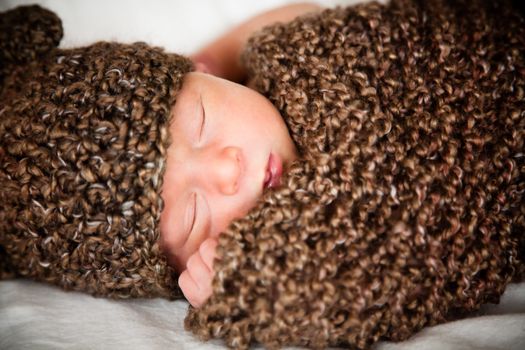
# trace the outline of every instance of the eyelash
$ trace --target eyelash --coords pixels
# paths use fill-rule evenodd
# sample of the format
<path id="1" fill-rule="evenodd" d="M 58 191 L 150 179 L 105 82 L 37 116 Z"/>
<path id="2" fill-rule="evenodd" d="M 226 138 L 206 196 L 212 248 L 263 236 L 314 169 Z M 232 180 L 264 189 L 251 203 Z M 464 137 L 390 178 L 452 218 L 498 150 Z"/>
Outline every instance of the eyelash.
<path id="1" fill-rule="evenodd" d="M 205 111 L 202 102 L 202 98 L 201 100 L 201 114 L 202 118 L 200 130 L 199 135 L 199 142 L 201 139 L 204 128 L 206 118 L 205 117 Z"/>
<path id="2" fill-rule="evenodd" d="M 194 199 L 194 204 L 193 213 L 192 222 L 189 231 L 190 234 L 193 230 L 196 219 L 197 203 L 196 196 L 195 192 L 193 195 Z"/>
<path id="3" fill-rule="evenodd" d="M 202 101 L 202 97 L 201 99 L 201 112 L 202 120 L 200 125 L 201 125 L 198 139 L 201 140 L 202 135 L 204 128 L 206 118 L 205 117 L 205 112 Z M 193 230 L 194 225 L 196 221 L 197 205 L 197 196 L 194 192 L 194 205 L 192 223 L 189 232 L 191 233 Z"/>

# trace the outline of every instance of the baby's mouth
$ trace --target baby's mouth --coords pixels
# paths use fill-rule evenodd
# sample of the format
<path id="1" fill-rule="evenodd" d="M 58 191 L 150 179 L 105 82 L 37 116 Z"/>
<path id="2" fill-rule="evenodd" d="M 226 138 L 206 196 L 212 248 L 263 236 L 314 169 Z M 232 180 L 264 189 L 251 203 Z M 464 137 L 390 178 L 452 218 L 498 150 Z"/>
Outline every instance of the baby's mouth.
<path id="1" fill-rule="evenodd" d="M 263 189 L 275 187 L 280 185 L 280 181 L 282 173 L 282 161 L 278 155 L 270 153 L 266 169 L 266 173 L 265 178 L 263 182 Z"/>

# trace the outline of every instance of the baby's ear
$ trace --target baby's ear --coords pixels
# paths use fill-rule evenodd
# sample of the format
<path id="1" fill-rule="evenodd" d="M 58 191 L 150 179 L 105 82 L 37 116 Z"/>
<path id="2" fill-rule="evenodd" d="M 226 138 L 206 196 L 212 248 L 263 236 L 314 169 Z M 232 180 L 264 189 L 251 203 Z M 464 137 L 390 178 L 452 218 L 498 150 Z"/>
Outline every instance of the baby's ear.
<path id="1" fill-rule="evenodd" d="M 11 65 L 20 65 L 31 61 L 37 59 L 57 47 L 63 35 L 62 23 L 60 19 L 56 14 L 37 5 L 22 6 L 0 13 L 0 81 L 2 81 L 5 74 L 9 73 Z"/>

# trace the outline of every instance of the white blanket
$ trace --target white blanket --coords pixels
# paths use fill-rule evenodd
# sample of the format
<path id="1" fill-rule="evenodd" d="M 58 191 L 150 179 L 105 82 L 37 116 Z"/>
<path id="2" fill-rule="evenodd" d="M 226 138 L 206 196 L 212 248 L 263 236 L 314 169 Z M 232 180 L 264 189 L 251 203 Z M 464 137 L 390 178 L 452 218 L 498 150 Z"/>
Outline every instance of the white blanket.
<path id="1" fill-rule="evenodd" d="M 163 299 L 150 299 L 118 301 L 96 298 L 80 293 L 66 292 L 52 286 L 21 279 L 0 282 L 0 350 L 43 349 L 225 349 L 222 339 L 203 343 L 184 329 L 183 322 L 189 304 L 185 301 L 170 302 Z M 0 11 L 22 4 L 39 3 L 55 12 L 62 18 L 65 34 L 60 47 L 71 47 L 89 44 L 98 40 L 115 40 L 124 42 L 143 41 L 164 47 L 169 51 L 190 54 L 234 25 L 259 12 L 294 1 L 288 0 L 245 1 L 233 0 L 157 1 L 112 1 L 100 0 L 84 1 L 4 0 L 0 5 Z M 465 319 L 423 329 L 408 340 L 400 343 L 382 342 L 373 347 L 377 350 L 440 349 L 525 349 L 525 282 L 509 285 L 499 305 L 486 305 L 478 312 Z M 350 0 L 316 0 L 326 6 L 356 3 Z M 285 349 L 299 349 L 294 346 Z"/>
<path id="2" fill-rule="evenodd" d="M 208 350 L 227 349 L 221 339 L 215 339 L 202 343 L 193 334 L 184 330 L 183 322 L 189 304 L 185 301 L 170 301 L 163 299 L 112 300 L 95 298 L 83 293 L 63 291 L 57 287 L 27 280 L 14 280 L 0 282 L 0 349 L 6 350 L 83 349 L 109 349 L 113 350 L 144 349 L 197 349 Z M 509 285 L 498 305 L 487 304 L 469 318 L 425 328 L 406 341 L 397 343 L 383 341 L 376 344 L 375 350 L 439 350 L 510 349 L 525 350 L 525 282 Z M 254 349 L 263 349 L 262 345 L 255 345 Z M 300 349 L 295 346 L 284 349 Z"/>

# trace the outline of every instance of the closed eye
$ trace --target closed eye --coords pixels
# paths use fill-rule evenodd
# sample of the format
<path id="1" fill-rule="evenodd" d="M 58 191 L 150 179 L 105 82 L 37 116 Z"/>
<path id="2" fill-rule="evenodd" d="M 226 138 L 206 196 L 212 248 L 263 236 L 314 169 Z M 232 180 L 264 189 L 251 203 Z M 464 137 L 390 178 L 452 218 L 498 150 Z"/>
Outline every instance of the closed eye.
<path id="1" fill-rule="evenodd" d="M 196 193 L 194 193 L 193 196 L 193 213 L 192 222 L 189 231 L 190 234 L 193 230 L 194 225 L 196 221 L 196 214 L 197 208 L 196 197 Z"/>
<path id="2" fill-rule="evenodd" d="M 202 100 L 202 95 L 200 99 L 201 109 L 201 119 L 202 119 L 200 131 L 199 138 L 200 141 L 201 139 L 204 128 L 206 117 L 204 108 Z"/>

